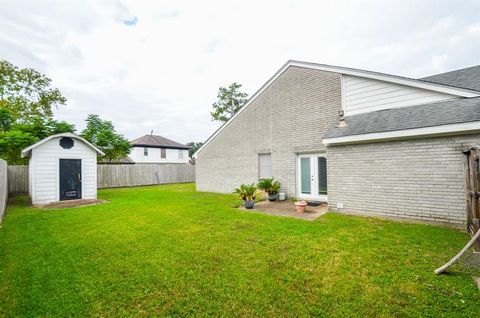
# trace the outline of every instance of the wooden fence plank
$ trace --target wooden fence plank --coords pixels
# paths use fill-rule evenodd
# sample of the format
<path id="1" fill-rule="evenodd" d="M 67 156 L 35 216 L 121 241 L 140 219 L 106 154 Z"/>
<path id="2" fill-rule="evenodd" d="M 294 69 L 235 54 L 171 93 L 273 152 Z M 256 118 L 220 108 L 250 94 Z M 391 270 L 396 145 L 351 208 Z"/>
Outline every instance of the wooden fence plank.
<path id="1" fill-rule="evenodd" d="M 133 165 L 97 165 L 97 188 L 110 188 L 149 185 L 175 183 L 195 182 L 195 166 L 188 164 L 137 164 Z M 28 166 L 8 166 L 8 188 L 10 194 L 23 193 L 28 193 Z"/>
<path id="2" fill-rule="evenodd" d="M 18 166 L 8 166 L 8 184 L 9 194 L 13 194 L 28 193 L 28 187 L 29 189 L 28 180 L 28 166 L 24 165 Z"/>
<path id="3" fill-rule="evenodd" d="M 0 222 L 1 222 L 5 211 L 7 199 L 8 197 L 8 180 L 7 182 L 8 177 L 7 164 L 4 160 L 0 159 Z"/>
<path id="4" fill-rule="evenodd" d="M 105 188 L 122 187 L 148 185 L 174 183 L 195 182 L 195 166 L 188 164 L 137 164 L 133 165 L 98 165 L 97 172 L 98 184 L 98 188 Z"/>

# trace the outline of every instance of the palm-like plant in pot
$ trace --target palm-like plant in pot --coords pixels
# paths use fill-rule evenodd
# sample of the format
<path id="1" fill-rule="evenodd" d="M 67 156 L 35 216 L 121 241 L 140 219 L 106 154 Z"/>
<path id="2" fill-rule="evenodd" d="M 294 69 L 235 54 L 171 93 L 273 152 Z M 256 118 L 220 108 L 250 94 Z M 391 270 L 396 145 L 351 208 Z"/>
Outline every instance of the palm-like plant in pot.
<path id="1" fill-rule="evenodd" d="M 250 184 L 243 184 L 239 186 L 241 187 L 234 189 L 234 193 L 238 194 L 242 200 L 244 205 L 246 209 L 252 209 L 254 206 L 256 196 L 258 192 L 258 188 L 256 187 L 254 183 Z"/>
<path id="2" fill-rule="evenodd" d="M 276 181 L 275 182 L 273 177 L 271 178 L 266 178 L 262 179 L 258 182 L 257 187 L 261 190 L 265 191 L 267 193 L 269 202 L 273 202 L 277 200 L 278 193 L 280 190 L 281 186 L 280 182 Z"/>

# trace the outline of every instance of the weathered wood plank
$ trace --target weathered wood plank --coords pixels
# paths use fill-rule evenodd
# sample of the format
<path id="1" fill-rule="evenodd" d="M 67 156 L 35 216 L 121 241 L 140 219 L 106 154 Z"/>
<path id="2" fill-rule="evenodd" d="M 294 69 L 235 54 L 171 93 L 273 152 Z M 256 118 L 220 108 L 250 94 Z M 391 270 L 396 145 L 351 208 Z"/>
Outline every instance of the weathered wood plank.
<path id="1" fill-rule="evenodd" d="M 28 166 L 24 165 L 15 165 L 11 166 L 8 166 L 8 186 L 9 194 L 17 194 L 28 193 L 29 184 L 28 183 Z"/>
<path id="2" fill-rule="evenodd" d="M 8 197 L 8 175 L 7 164 L 4 160 L 0 159 L 0 223 L 2 219 L 5 211 L 7 199 Z"/>
<path id="3" fill-rule="evenodd" d="M 97 165 L 97 188 L 110 188 L 149 185 L 173 183 L 195 182 L 195 166 L 188 164 L 137 164 L 133 165 Z M 9 194 L 28 193 L 28 166 L 8 166 L 8 190 Z"/>
<path id="4" fill-rule="evenodd" d="M 188 164 L 136 164 L 134 165 L 98 165 L 97 171 L 98 184 L 98 188 L 104 188 L 123 187 L 148 185 L 174 183 L 195 182 L 195 166 Z"/>

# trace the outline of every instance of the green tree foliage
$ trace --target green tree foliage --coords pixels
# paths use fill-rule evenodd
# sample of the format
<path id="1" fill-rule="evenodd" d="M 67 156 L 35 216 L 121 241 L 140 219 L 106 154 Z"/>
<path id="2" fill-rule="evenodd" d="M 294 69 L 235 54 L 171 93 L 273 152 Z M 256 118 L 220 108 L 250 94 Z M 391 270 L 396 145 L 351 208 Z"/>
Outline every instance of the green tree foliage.
<path id="1" fill-rule="evenodd" d="M 21 69 L 6 61 L 0 59 L 0 158 L 7 160 L 9 164 L 26 164 L 28 159 L 22 159 L 20 155 L 22 149 L 50 135 L 66 132 L 74 132 L 76 127 L 63 121 L 57 121 L 52 118 L 52 107 L 57 107 L 66 103 L 66 99 L 61 94 L 58 89 L 51 87 L 51 80 L 44 75 L 32 69 Z"/>
<path id="2" fill-rule="evenodd" d="M 58 121 L 51 119 L 44 121 L 37 119 L 27 123 L 16 123 L 4 125 L 2 122 L 0 130 L 0 158 L 6 160 L 10 165 L 19 164 L 26 164 L 29 159 L 21 159 L 21 150 L 38 141 L 51 135 L 67 132 L 75 133 L 75 126 L 62 121 Z M 6 113 L 0 112 L 0 117 Z M 4 118 L 10 118 L 7 114 Z M 3 116 L 0 120 L 1 123 Z"/>
<path id="3" fill-rule="evenodd" d="M 57 107 L 66 103 L 66 99 L 57 88 L 51 87 L 51 79 L 40 73 L 32 69 L 28 68 L 21 69 L 4 60 L 0 60 L 0 108 L 8 110 L 13 117 L 13 121 L 29 122 L 34 119 L 41 119 L 52 118 L 52 107 Z"/>
<path id="4" fill-rule="evenodd" d="M 220 87 L 217 96 L 217 101 L 212 105 L 214 110 L 211 112 L 211 116 L 212 120 L 217 121 L 225 122 L 229 119 L 245 104 L 247 100 L 248 94 L 240 92 L 241 85 L 235 82 L 231 84 L 226 88 L 224 87 Z"/>
<path id="5" fill-rule="evenodd" d="M 122 135 L 116 132 L 114 127 L 111 121 L 102 120 L 98 115 L 90 114 L 86 120 L 86 128 L 81 132 L 81 136 L 90 142 L 94 144 L 106 154 L 102 159 L 110 161 L 123 158 L 129 154 L 131 146 L 128 140 Z"/>
<path id="6" fill-rule="evenodd" d="M 7 161 L 9 165 L 20 164 L 26 164 L 28 159 L 21 159 L 21 150 L 38 141 L 36 137 L 30 133 L 17 129 L 1 133 L 0 142 L 0 154 L 1 158 Z"/>
<path id="7" fill-rule="evenodd" d="M 51 135 L 67 132 L 75 133 L 75 126 L 63 121 L 59 121 L 49 118 L 44 120 L 39 117 L 32 118 L 28 121 L 13 121 L 14 117 L 9 110 L 2 108 L 0 111 L 0 158 L 4 159 L 11 165 L 28 163 L 28 159 L 21 159 L 21 150 L 38 141 Z"/>
<path id="8" fill-rule="evenodd" d="M 190 142 L 185 145 L 189 147 L 189 157 L 192 157 L 195 152 L 203 145 L 203 142 Z"/>

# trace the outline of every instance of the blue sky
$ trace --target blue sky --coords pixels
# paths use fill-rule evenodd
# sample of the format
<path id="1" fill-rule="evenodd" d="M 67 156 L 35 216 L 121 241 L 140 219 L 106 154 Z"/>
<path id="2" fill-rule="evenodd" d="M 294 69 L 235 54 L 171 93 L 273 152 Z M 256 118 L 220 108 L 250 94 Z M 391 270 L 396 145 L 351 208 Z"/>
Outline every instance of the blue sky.
<path id="1" fill-rule="evenodd" d="M 27 1 L 3 0 L 0 13 L 0 57 L 22 67 L 32 67 L 48 75 L 68 99 L 68 104 L 55 112 L 56 118 L 73 122 L 81 130 L 87 114 L 94 113 L 113 121 L 118 130 L 131 140 L 152 130 L 157 134 L 183 142 L 204 140 L 220 125 L 211 121 L 209 115 L 218 87 L 235 81 L 243 84 L 244 91 L 251 95 L 289 59 L 293 59 L 365 69 L 412 77 L 419 77 L 480 64 L 480 1 L 414 1 L 283 1 L 84 1 Z"/>

